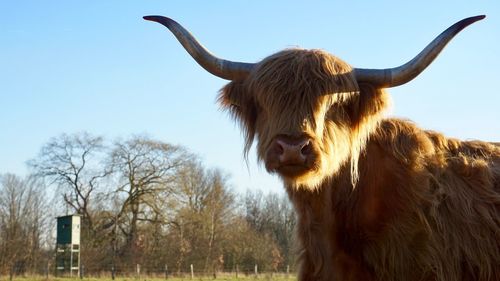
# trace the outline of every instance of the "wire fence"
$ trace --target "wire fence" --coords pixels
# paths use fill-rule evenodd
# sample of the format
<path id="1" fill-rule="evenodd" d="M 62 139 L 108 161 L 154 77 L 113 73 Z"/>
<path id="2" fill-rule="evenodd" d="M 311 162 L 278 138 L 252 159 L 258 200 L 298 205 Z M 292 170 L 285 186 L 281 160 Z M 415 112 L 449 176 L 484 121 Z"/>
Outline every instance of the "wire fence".
<path id="1" fill-rule="evenodd" d="M 296 280 L 296 274 L 287 265 L 285 271 L 279 271 L 273 272 L 265 271 L 263 272 L 259 271 L 259 265 L 254 265 L 252 270 L 247 269 L 241 269 L 238 265 L 232 271 L 206 270 L 197 270 L 194 265 L 190 265 L 185 268 L 176 268 L 165 265 L 160 267 L 142 266 L 139 264 L 124 266 L 109 265 L 108 268 L 97 268 L 87 267 L 82 263 L 80 267 L 67 268 L 58 268 L 48 262 L 43 269 L 39 267 L 30 271 L 17 272 L 14 270 L 7 276 L 0 276 L 0 280 L 14 280 L 18 279 L 45 280 L 70 278 L 77 279 L 92 279 L 115 280 L 133 279 L 138 280 L 205 280 L 240 280 L 250 279 L 273 280 Z"/>

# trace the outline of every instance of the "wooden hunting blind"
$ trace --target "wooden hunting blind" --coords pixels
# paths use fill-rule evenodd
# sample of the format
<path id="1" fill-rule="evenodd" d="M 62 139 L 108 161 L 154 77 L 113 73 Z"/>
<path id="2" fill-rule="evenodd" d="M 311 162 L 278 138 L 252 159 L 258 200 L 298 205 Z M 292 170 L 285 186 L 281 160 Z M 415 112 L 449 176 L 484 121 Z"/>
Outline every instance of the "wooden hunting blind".
<path id="1" fill-rule="evenodd" d="M 66 216 L 57 217 L 57 227 L 56 250 L 56 275 L 60 276 L 69 274 L 71 278 L 75 272 L 77 277 L 80 272 L 80 237 L 81 219 L 80 215 L 68 215 Z"/>
<path id="2" fill-rule="evenodd" d="M 80 245 L 80 216 L 76 215 L 71 215 L 69 216 L 63 216 L 57 218 L 57 244 L 67 244 Z"/>

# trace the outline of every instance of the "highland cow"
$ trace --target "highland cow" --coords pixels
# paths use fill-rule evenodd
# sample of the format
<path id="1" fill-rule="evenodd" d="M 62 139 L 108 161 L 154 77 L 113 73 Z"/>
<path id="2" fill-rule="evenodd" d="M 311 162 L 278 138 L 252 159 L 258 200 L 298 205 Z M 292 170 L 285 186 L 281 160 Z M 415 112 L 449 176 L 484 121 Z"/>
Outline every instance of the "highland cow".
<path id="1" fill-rule="evenodd" d="M 485 17 L 479 16 L 465 19 L 448 28 L 411 61 L 399 67 L 387 69 L 367 69 L 353 68 L 338 58 L 322 50 L 288 49 L 272 55 L 257 63 L 233 62 L 216 57 L 209 52 L 187 31 L 173 20 L 159 16 L 149 16 L 144 19 L 158 22 L 169 28 L 193 58 L 210 73 L 232 81 L 220 90 L 219 103 L 240 123 L 246 139 L 245 154 L 256 139 L 258 158 L 264 163 L 268 171 L 279 175 L 296 210 L 299 222 L 297 232 L 301 248 L 299 280 L 500 280 L 500 147 L 493 143 L 450 139 L 436 132 L 424 130 L 407 120 L 385 118 L 384 114 L 389 102 L 389 96 L 384 89 L 409 82 L 423 71 L 455 35 L 468 25 Z"/>

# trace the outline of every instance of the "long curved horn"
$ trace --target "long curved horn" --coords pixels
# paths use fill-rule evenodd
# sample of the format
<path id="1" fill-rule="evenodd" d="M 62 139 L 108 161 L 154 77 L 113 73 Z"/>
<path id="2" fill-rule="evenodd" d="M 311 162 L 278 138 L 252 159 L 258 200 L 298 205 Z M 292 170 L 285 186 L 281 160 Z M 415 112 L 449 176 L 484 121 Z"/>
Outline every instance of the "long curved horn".
<path id="1" fill-rule="evenodd" d="M 163 25 L 169 29 L 192 57 L 206 70 L 214 75 L 227 80 L 241 80 L 248 76 L 248 75 L 253 68 L 255 64 L 251 63 L 235 62 L 219 58 L 212 54 L 203 46 L 199 43 L 192 34 L 175 21 L 169 18 L 161 16 L 145 16 L 144 19 L 147 20 L 157 22 Z"/>
<path id="2" fill-rule="evenodd" d="M 477 21 L 484 19 L 486 15 L 481 15 L 477 16 L 471 17 L 462 20 L 456 23 L 447 29 L 437 37 L 424 49 L 415 57 L 408 62 L 398 67 L 385 69 L 371 69 L 355 68 L 354 70 L 355 76 L 358 82 L 368 82 L 380 87 L 395 87 L 406 83 L 410 81 L 420 74 L 438 55 L 452 38 L 467 26 Z"/>

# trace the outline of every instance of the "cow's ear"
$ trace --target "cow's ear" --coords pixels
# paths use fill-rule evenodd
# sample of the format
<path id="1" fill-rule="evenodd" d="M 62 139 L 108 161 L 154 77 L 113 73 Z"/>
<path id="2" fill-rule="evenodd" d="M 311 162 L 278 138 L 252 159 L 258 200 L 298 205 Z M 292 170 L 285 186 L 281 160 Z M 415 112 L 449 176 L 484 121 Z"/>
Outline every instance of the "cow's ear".
<path id="1" fill-rule="evenodd" d="M 363 122 L 365 122 L 372 119 L 375 120 L 375 116 L 379 116 L 389 107 L 390 101 L 388 94 L 382 89 L 376 87 L 371 84 L 367 83 L 359 83 L 360 94 L 352 99 L 347 110 L 348 113 L 353 126 L 361 126 Z"/>
<path id="2" fill-rule="evenodd" d="M 223 109 L 228 111 L 232 116 L 236 120 L 239 122 L 246 140 L 245 143 L 245 155 L 247 155 L 254 139 L 257 116 L 257 107 L 252 96 L 243 82 L 232 81 L 221 89 L 218 98 L 219 103 Z"/>
<path id="3" fill-rule="evenodd" d="M 232 81 L 222 88 L 219 93 L 218 101 L 220 105 L 223 109 L 231 111 L 232 112 L 241 110 L 241 105 L 245 104 L 245 90 L 243 84 L 240 82 Z"/>

